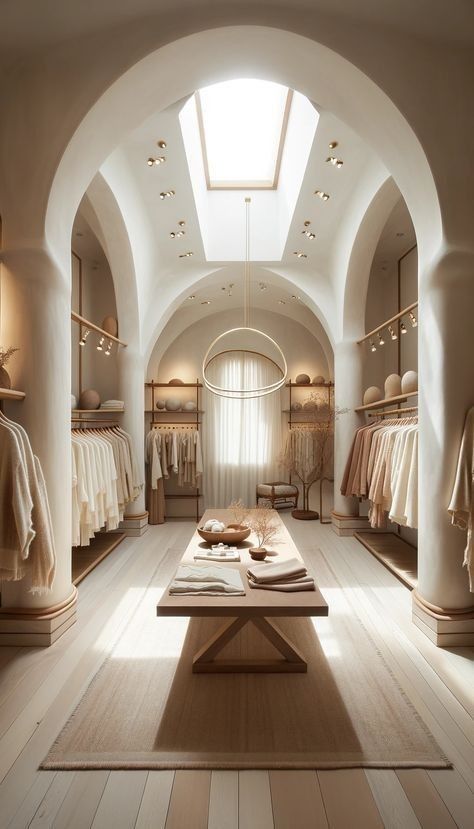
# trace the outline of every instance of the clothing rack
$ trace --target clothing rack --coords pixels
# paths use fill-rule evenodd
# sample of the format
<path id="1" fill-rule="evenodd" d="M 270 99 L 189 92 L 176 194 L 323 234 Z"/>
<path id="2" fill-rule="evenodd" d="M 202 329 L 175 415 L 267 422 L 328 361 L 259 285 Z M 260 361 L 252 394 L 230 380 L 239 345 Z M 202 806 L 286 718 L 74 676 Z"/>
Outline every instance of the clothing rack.
<path id="1" fill-rule="evenodd" d="M 105 427 L 109 428 L 116 427 L 120 425 L 118 421 L 102 419 L 88 419 L 72 418 L 71 421 L 71 428 L 75 429 L 79 429 L 82 427 L 77 424 L 82 424 L 85 428 L 90 429 L 97 429 Z"/>
<path id="2" fill-rule="evenodd" d="M 178 424 L 163 423 L 155 422 L 151 424 L 152 428 L 162 430 L 179 430 L 184 429 L 192 431 L 196 430 L 196 423 L 192 421 L 184 421 Z"/>
<path id="3" fill-rule="evenodd" d="M 394 415 L 399 415 L 405 413 L 418 412 L 418 406 L 411 407 L 407 407 L 377 412 L 369 412 L 368 415 L 370 417 L 384 417 Z"/>

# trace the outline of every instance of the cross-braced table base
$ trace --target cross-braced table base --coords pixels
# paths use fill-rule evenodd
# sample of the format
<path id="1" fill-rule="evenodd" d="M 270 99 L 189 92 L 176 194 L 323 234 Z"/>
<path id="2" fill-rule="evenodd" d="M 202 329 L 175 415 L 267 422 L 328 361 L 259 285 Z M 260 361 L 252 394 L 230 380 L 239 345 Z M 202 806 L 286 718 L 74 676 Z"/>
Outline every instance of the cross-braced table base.
<path id="1" fill-rule="evenodd" d="M 284 634 L 271 622 L 267 618 L 260 616 L 239 617 L 225 623 L 205 644 L 196 654 L 193 660 L 193 673 L 265 673 L 288 672 L 307 672 L 307 664 L 302 655 Z M 248 622 L 254 624 L 265 637 L 282 655 L 283 659 L 226 659 L 216 660 L 215 658 L 220 652 Z"/>

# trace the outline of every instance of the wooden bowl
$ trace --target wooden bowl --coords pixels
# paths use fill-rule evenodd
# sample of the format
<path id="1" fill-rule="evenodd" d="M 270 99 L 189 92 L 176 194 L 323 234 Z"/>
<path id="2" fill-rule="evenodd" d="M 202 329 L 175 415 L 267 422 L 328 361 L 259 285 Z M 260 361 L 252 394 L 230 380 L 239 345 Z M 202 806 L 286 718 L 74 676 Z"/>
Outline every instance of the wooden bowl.
<path id="1" fill-rule="evenodd" d="M 249 548 L 249 553 L 252 559 L 258 561 L 264 561 L 267 555 L 267 550 L 263 548 Z"/>
<path id="2" fill-rule="evenodd" d="M 249 536 L 251 531 L 250 528 L 240 525 L 233 524 L 235 525 L 228 525 L 224 531 L 216 532 L 206 531 L 198 527 L 197 530 L 198 534 L 207 542 L 213 544 L 221 543 L 231 545 L 236 545 L 242 542 Z"/>

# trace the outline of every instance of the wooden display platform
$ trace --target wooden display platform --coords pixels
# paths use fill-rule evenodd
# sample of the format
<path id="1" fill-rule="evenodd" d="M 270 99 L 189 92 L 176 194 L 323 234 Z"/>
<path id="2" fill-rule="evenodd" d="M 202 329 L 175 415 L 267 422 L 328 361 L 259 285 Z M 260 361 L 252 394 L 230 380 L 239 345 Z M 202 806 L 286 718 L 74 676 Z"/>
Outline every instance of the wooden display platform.
<path id="1" fill-rule="evenodd" d="M 417 549 L 399 536 L 393 533 L 368 532 L 355 532 L 354 535 L 366 548 L 372 554 L 406 586 L 411 590 L 417 587 Z"/>
<path id="2" fill-rule="evenodd" d="M 318 587 L 313 591 L 287 592 L 253 589 L 248 586 L 247 569 L 253 563 L 248 550 L 258 542 L 252 532 L 247 540 L 238 545 L 241 557 L 241 562 L 218 563 L 222 567 L 231 567 L 240 571 L 246 592 L 244 596 L 170 595 L 167 587 L 157 606 L 157 615 L 168 617 L 231 617 L 209 641 L 205 643 L 194 657 L 192 669 L 194 673 L 259 673 L 306 672 L 307 664 L 303 656 L 268 617 L 311 617 L 328 615 L 328 606 Z M 282 659 L 260 660 L 251 660 L 243 658 L 238 660 L 216 659 L 221 650 L 247 623 L 256 626 L 281 655 Z M 275 521 L 278 525 L 278 536 L 272 544 L 272 554 L 266 559 L 275 563 L 295 558 L 303 560 L 281 518 L 275 512 Z M 195 564 L 194 554 L 210 547 L 195 531 L 181 560 L 181 564 Z M 232 520 L 232 512 L 222 509 L 212 509 L 205 512 L 202 521 L 215 517 L 227 524 Z"/>
<path id="3" fill-rule="evenodd" d="M 126 533 L 118 532 L 99 533 L 91 542 L 89 546 L 77 547 L 72 547 L 72 582 L 76 586 L 104 559 L 114 550 L 123 539 L 127 537 Z"/>

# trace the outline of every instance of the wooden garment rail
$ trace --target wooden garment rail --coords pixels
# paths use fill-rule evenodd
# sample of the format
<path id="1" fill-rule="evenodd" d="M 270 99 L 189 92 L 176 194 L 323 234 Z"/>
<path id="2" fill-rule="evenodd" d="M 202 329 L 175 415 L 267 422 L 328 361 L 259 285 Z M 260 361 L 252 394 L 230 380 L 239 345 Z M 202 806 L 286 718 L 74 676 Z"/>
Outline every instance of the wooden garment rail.
<path id="1" fill-rule="evenodd" d="M 418 406 L 411 407 L 407 407 L 396 409 L 387 410 L 378 412 L 368 412 L 369 417 L 382 417 L 394 415 L 399 415 L 405 413 L 418 412 Z"/>

